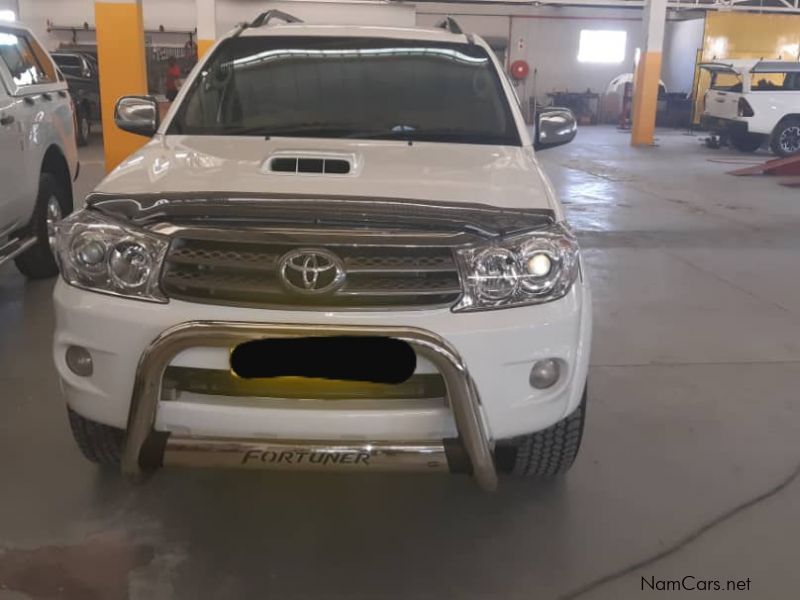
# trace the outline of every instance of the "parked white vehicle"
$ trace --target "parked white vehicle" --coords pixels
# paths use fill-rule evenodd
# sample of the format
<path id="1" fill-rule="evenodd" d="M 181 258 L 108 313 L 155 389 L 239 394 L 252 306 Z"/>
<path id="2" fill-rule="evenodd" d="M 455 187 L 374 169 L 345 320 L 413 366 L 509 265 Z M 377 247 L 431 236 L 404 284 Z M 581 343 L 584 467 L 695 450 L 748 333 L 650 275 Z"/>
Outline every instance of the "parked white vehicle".
<path id="1" fill-rule="evenodd" d="M 89 460 L 121 466 L 128 475 L 165 465 L 209 465 L 254 468 L 446 471 L 472 473 L 483 488 L 495 488 L 498 471 L 546 477 L 566 472 L 577 455 L 584 425 L 592 307 L 578 248 L 551 185 L 541 169 L 513 91 L 488 45 L 447 20 L 444 30 L 306 25 L 273 10 L 224 38 L 194 70 L 162 124 L 154 99 L 121 98 L 116 121 L 121 128 L 154 138 L 104 180 L 82 210 L 57 226 L 57 245 L 63 277 L 54 290 L 57 319 L 54 350 L 76 440 Z M 573 139 L 576 125 L 569 111 L 544 112 L 538 144 L 559 144 Z"/>
<path id="2" fill-rule="evenodd" d="M 789 156 L 800 152 L 800 63 L 785 61 L 745 60 L 730 60 L 732 61 L 700 64 L 701 68 L 711 73 L 711 85 L 705 97 L 705 108 L 700 122 L 705 128 L 728 137 L 731 145 L 744 152 L 755 152 L 763 143 L 768 143 L 772 151 L 779 156 Z"/>
<path id="3" fill-rule="evenodd" d="M 14 258 L 20 271 L 30 278 L 52 277 L 59 272 L 49 244 L 55 222 L 73 210 L 72 181 L 79 174 L 73 110 L 66 83 L 60 75 L 51 58 L 29 29 L 15 23 L 0 23 L 0 157 L 0 178 L 3 188 L 0 198 L 0 264 Z"/>

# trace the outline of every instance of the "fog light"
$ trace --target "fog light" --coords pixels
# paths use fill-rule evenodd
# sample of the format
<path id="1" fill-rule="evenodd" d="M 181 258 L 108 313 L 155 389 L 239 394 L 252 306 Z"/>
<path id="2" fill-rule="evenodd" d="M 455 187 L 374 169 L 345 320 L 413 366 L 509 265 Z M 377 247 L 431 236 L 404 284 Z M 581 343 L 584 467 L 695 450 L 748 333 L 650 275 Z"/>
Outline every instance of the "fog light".
<path id="1" fill-rule="evenodd" d="M 560 365 L 558 360 L 554 359 L 545 359 L 535 363 L 531 371 L 530 378 L 530 382 L 533 387 L 537 389 L 546 389 L 552 387 L 558 380 L 560 376 Z"/>
<path id="2" fill-rule="evenodd" d="M 92 376 L 93 371 L 93 363 L 91 355 L 87 349 L 79 346 L 69 346 L 66 352 L 66 364 L 71 371 L 77 375 L 84 377 Z"/>

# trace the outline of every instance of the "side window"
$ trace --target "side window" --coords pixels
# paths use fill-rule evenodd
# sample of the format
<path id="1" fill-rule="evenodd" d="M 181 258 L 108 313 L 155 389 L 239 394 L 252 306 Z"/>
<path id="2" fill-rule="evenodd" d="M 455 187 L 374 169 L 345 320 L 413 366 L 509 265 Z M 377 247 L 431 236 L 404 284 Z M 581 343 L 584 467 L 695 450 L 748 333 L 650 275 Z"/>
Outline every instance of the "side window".
<path id="1" fill-rule="evenodd" d="M 784 89 L 790 91 L 800 91 L 800 72 L 796 72 L 787 74 L 784 83 Z"/>
<path id="2" fill-rule="evenodd" d="M 23 86 L 55 82 L 56 78 L 55 70 L 45 52 L 35 41 L 25 34 L 12 30 L 0 27 L 0 57 L 4 61 L 12 76 L 14 83 L 19 86 Z"/>

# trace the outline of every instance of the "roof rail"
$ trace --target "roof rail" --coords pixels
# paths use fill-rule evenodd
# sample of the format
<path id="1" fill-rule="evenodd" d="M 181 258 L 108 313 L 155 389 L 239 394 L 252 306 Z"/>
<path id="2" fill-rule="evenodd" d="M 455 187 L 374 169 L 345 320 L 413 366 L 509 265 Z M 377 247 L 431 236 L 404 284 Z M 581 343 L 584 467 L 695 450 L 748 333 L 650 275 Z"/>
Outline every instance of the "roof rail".
<path id="1" fill-rule="evenodd" d="M 278 19 L 283 21 L 286 23 L 303 23 L 302 19 L 280 10 L 272 9 L 259 14 L 254 20 L 248 23 L 246 22 L 240 24 L 238 30 L 235 35 L 237 37 L 245 30 L 251 28 L 259 28 L 268 25 L 272 19 Z"/>
<path id="2" fill-rule="evenodd" d="M 443 20 L 436 25 L 437 28 L 443 29 L 451 33 L 456 34 L 462 34 L 464 33 L 462 29 L 456 20 L 449 16 Z"/>
<path id="3" fill-rule="evenodd" d="M 249 27 L 254 28 L 258 28 L 266 25 L 273 19 L 279 19 L 287 23 L 303 23 L 302 19 L 282 11 L 273 9 L 260 14 L 250 23 Z"/>

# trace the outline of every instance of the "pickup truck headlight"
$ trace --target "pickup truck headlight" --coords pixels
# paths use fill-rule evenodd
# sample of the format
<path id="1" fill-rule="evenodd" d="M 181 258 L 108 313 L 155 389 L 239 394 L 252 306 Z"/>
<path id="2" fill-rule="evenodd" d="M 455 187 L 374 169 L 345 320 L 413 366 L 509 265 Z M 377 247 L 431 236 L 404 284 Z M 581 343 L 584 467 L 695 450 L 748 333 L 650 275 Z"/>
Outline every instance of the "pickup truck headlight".
<path id="1" fill-rule="evenodd" d="M 167 303 L 167 299 L 159 288 L 159 275 L 169 244 L 168 239 L 143 230 L 120 223 L 91 211 L 84 210 L 78 212 L 58 223 L 56 229 L 55 251 L 63 278 L 70 285 L 97 292 L 155 302 Z"/>
<path id="2" fill-rule="evenodd" d="M 464 288 L 464 293 L 459 303 L 452 308 L 454 312 L 495 309 L 549 302 L 561 298 L 567 294 L 578 275 L 579 255 L 577 241 L 566 226 L 559 224 L 551 228 L 509 238 L 491 245 L 466 248 L 457 252 Z"/>

